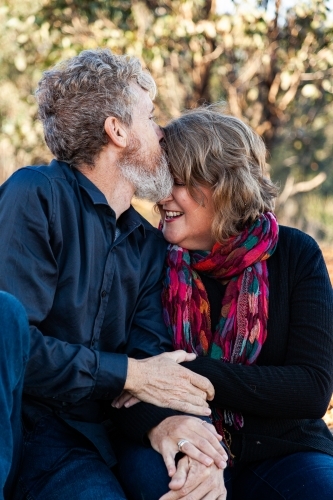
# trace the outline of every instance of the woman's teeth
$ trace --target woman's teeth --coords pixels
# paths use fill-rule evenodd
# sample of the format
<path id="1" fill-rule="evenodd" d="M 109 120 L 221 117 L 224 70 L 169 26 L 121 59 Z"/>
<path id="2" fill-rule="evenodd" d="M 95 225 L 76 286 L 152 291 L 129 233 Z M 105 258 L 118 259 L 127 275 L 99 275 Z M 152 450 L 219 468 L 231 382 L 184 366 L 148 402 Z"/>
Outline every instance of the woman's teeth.
<path id="1" fill-rule="evenodd" d="M 169 220 L 180 216 L 183 215 L 183 212 L 173 211 L 166 211 L 166 219 Z"/>

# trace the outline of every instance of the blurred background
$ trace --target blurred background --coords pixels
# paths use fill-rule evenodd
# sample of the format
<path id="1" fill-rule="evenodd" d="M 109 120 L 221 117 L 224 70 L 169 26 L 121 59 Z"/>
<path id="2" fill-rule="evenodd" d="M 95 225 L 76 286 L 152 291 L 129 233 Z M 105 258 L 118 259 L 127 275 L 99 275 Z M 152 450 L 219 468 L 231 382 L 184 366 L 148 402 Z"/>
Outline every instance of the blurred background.
<path id="1" fill-rule="evenodd" d="M 333 278 L 333 31 L 333 0 L 166 0 L 0 0 L 0 185 L 15 170 L 25 165 L 46 163 L 52 158 L 44 143 L 42 128 L 36 117 L 34 92 L 43 70 L 87 48 L 108 47 L 117 54 L 127 53 L 141 58 L 157 82 L 159 93 L 156 100 L 157 118 L 161 126 L 187 108 L 222 100 L 226 102 L 230 113 L 246 121 L 263 137 L 269 152 L 268 160 L 270 176 L 280 185 L 277 212 L 280 223 L 295 226 L 314 236 L 322 246 L 328 267 Z M 157 222 L 149 203 L 137 199 L 136 206 L 153 223 Z M 333 406 L 325 417 L 333 427 Z"/>
<path id="2" fill-rule="evenodd" d="M 53 0 L 0 0 L 0 183 L 21 166 L 48 162 L 51 156 L 44 143 L 41 125 L 37 120 L 34 91 L 43 71 L 60 60 L 70 57 L 87 48 L 108 47 L 117 53 L 133 54 L 141 58 L 157 81 L 159 92 L 156 102 L 158 123 L 163 124 L 186 108 L 221 100 L 227 102 L 230 113 L 245 120 L 264 138 L 269 152 L 268 160 L 271 177 L 281 185 L 277 211 L 280 222 L 301 228 L 322 242 L 333 245 L 333 174 L 332 163 L 333 141 L 333 0 L 234 0 Z M 140 202 L 139 207 L 150 219 L 152 215 L 150 206 Z"/>

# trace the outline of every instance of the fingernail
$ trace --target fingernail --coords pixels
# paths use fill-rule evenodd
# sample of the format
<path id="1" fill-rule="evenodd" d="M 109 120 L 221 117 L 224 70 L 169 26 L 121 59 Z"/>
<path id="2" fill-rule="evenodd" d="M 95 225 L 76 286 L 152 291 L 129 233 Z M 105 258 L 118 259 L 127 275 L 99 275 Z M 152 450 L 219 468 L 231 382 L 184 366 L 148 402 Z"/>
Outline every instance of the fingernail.
<path id="1" fill-rule="evenodd" d="M 212 459 L 205 459 L 205 465 L 209 466 L 212 465 L 213 461 Z"/>
<path id="2" fill-rule="evenodd" d="M 209 408 L 205 408 L 204 411 L 205 415 L 210 415 L 211 413 L 211 409 Z"/>
<path id="3" fill-rule="evenodd" d="M 219 468 L 224 469 L 227 467 L 227 463 L 225 462 L 220 462 L 219 467 Z"/>

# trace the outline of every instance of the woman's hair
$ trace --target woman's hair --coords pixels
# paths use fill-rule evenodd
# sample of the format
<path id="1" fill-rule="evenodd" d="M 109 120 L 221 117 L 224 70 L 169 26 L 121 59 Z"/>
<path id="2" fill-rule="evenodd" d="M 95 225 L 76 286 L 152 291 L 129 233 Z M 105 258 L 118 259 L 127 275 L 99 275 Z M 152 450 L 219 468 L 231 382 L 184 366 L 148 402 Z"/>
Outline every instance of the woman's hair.
<path id="1" fill-rule="evenodd" d="M 138 100 L 137 93 L 130 84 L 135 83 L 149 92 L 152 99 L 156 96 L 156 86 L 154 80 L 148 72 L 143 70 L 141 63 L 136 57 L 131 57 L 116 55 L 107 49 L 85 50 L 73 58 L 59 64 L 52 69 L 44 73 L 36 91 L 36 96 L 39 108 L 39 117 L 43 123 L 45 140 L 48 146 L 57 159 L 68 162 L 75 167 L 79 167 L 83 163 L 93 168 L 95 159 L 102 149 L 108 142 L 108 137 L 104 129 L 105 120 L 109 116 L 114 116 L 127 126 L 131 126 L 133 106 Z"/>
<path id="2" fill-rule="evenodd" d="M 239 119 L 220 112 L 220 106 L 212 105 L 187 111 L 180 117 L 171 121 L 164 129 L 166 148 L 172 173 L 174 177 L 185 184 L 191 196 L 204 206 L 204 198 L 199 186 L 211 186 L 213 193 L 213 201 L 216 214 L 212 226 L 212 232 L 217 241 L 221 242 L 233 235 L 239 234 L 245 226 L 254 222 L 261 212 L 274 210 L 274 204 L 278 189 L 266 175 L 266 150 L 263 140 L 248 126 Z"/>

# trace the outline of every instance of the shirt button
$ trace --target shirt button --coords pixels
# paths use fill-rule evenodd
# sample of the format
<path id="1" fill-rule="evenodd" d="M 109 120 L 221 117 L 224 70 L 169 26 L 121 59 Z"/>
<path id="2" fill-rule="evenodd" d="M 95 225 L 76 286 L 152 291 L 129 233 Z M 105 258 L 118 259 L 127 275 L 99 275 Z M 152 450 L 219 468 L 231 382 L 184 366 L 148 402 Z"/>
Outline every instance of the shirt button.
<path id="1" fill-rule="evenodd" d="M 101 293 L 101 297 L 104 298 L 107 294 L 106 290 L 103 290 Z"/>

